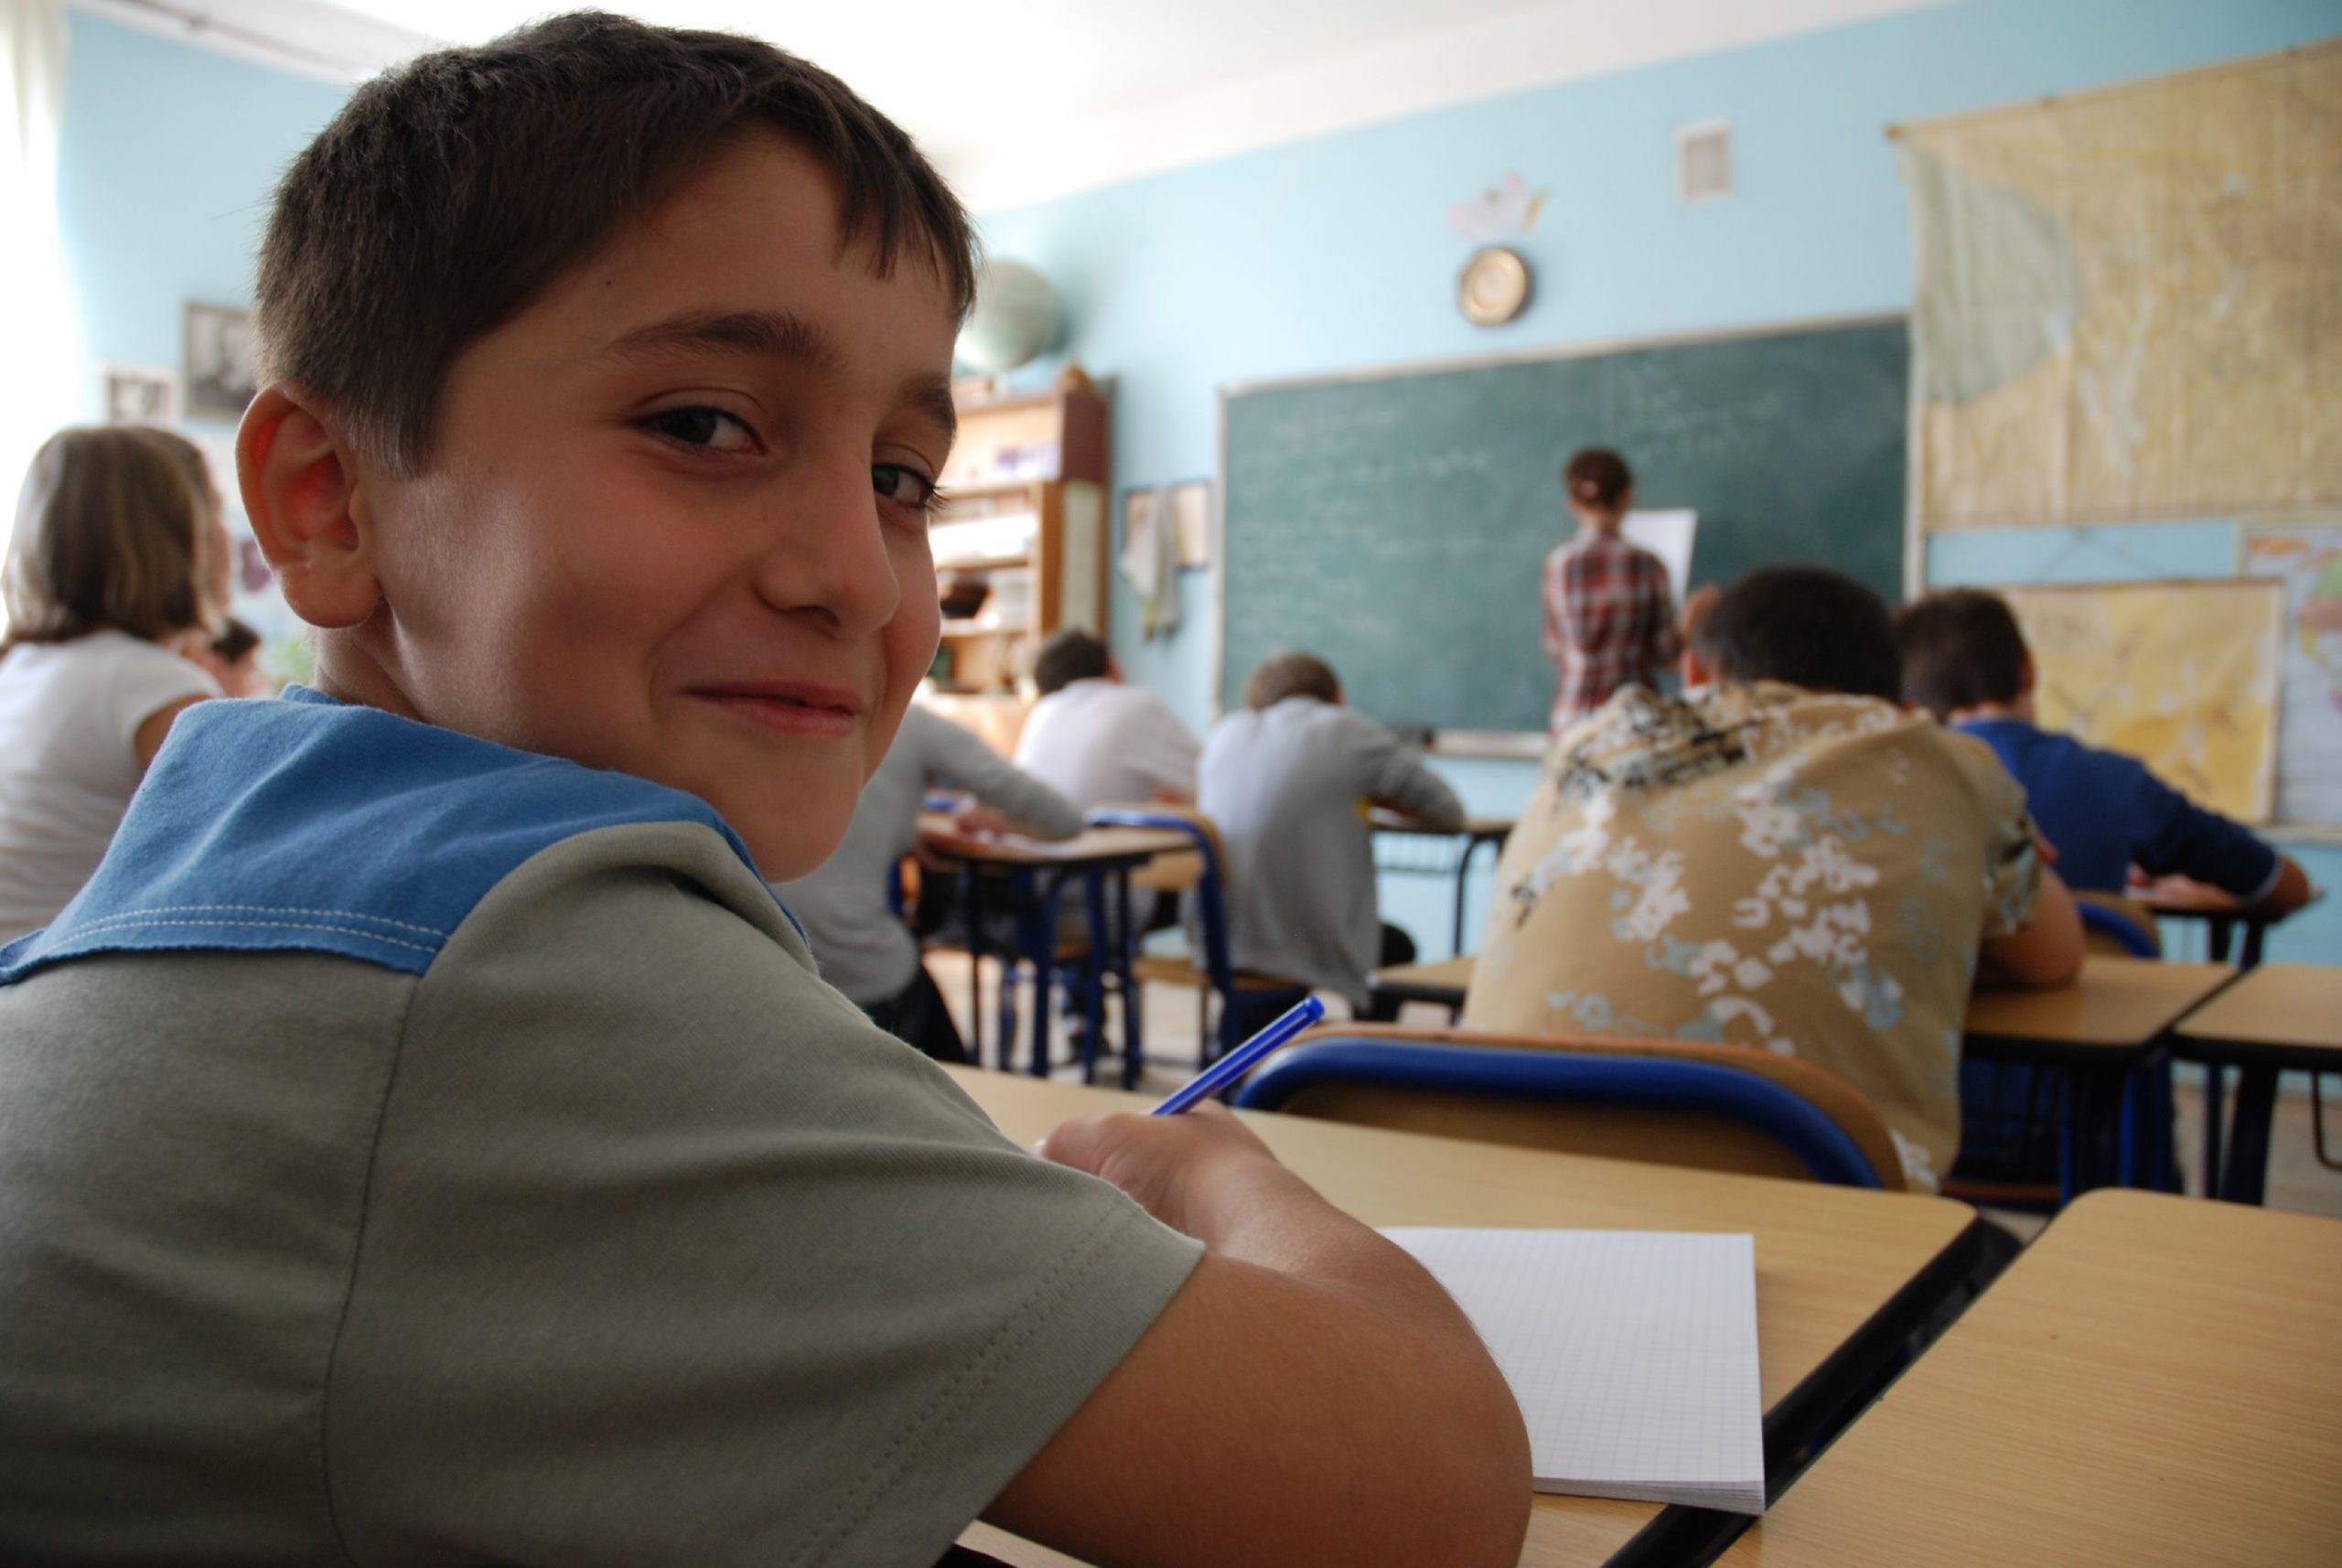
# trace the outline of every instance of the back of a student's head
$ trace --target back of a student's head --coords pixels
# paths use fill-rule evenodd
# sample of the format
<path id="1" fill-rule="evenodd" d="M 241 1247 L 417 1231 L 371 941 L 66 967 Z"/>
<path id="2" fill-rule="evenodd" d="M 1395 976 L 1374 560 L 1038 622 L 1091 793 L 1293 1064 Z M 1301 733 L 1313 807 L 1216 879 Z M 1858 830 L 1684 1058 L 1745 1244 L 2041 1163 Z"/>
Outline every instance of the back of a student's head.
<path id="1" fill-rule="evenodd" d="M 411 476 L 427 464 L 441 392 L 456 360 L 704 169 L 717 155 L 757 130 L 776 133 L 811 153 L 835 178 L 841 233 L 869 244 L 882 270 L 906 257 L 931 268 L 963 315 L 973 298 L 972 240 L 964 210 L 904 133 L 829 73 L 755 38 L 654 27 L 607 13 L 581 12 L 542 21 L 483 46 L 429 54 L 366 83 L 293 165 L 281 183 L 260 257 L 257 313 L 266 380 L 292 381 L 332 410 L 362 452 L 392 472 Z"/>
<path id="2" fill-rule="evenodd" d="M 1035 660 L 1034 678 L 1037 690 L 1044 697 L 1059 691 L 1078 681 L 1109 676 L 1112 667 L 1111 653 L 1106 644 L 1093 633 L 1069 628 L 1050 635 L 1044 642 Z"/>
<path id="3" fill-rule="evenodd" d="M 214 585 L 216 499 L 200 453 L 183 438 L 164 431 L 133 426 L 67 428 L 40 446 L 25 478 L 7 555 L 4 584 L 11 642 L 63 643 L 105 628 L 153 641 L 211 623 L 224 609 Z"/>
<path id="4" fill-rule="evenodd" d="M 1621 455 L 1608 448 L 1595 447 L 1579 450 L 1565 464 L 1562 477 L 1565 491 L 1572 504 L 1588 512 L 1609 513 L 1622 510 L 1633 487 L 1633 475 Z"/>
<path id="5" fill-rule="evenodd" d="M 1941 718 L 1979 706 L 2018 703 L 2026 689 L 2029 653 L 2021 628 L 2004 598 L 1984 590 L 1959 589 L 1930 595 L 1903 608 L 1895 623 L 1903 662 L 1903 699 Z"/>
<path id="6" fill-rule="evenodd" d="M 1900 669 L 1893 625 L 1885 605 L 1874 591 L 1840 573 L 1817 566 L 1789 565 L 1759 569 L 1744 577 L 1724 595 L 1695 634 L 1694 657 L 1718 682 L 1728 684 L 1778 682 L 1812 691 L 1900 700 Z"/>
<path id="7" fill-rule="evenodd" d="M 1342 689 L 1337 673 L 1326 661 L 1305 651 L 1286 651 L 1270 655 L 1249 674 L 1242 693 L 1247 709 L 1262 712 L 1292 697 L 1304 696 L 1332 704 L 1342 701 Z"/>

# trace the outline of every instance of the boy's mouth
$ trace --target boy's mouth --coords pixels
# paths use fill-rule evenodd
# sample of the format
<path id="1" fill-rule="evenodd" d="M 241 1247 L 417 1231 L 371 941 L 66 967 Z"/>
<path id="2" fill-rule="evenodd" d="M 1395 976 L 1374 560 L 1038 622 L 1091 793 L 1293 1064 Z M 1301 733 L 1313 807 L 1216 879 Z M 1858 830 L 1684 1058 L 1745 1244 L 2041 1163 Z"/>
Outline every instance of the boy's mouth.
<path id="1" fill-rule="evenodd" d="M 865 704 L 853 691 L 801 682 L 731 684 L 693 689 L 692 694 L 743 719 L 783 734 L 827 737 L 843 737 L 854 734 Z"/>

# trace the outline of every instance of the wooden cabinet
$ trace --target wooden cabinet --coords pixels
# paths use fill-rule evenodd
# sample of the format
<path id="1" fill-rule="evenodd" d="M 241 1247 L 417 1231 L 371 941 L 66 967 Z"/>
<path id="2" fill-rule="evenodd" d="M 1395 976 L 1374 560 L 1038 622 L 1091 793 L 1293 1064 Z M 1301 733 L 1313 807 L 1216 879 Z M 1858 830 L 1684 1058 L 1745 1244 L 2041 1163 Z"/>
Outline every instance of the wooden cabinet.
<path id="1" fill-rule="evenodd" d="M 1033 655 L 1046 635 L 1069 626 L 1106 635 L 1110 424 L 1105 404 L 1093 390 L 1080 387 L 962 404 L 959 437 L 941 482 L 946 502 L 931 522 L 931 542 L 945 619 L 932 681 L 939 693 L 1012 694 L 1028 682 Z"/>

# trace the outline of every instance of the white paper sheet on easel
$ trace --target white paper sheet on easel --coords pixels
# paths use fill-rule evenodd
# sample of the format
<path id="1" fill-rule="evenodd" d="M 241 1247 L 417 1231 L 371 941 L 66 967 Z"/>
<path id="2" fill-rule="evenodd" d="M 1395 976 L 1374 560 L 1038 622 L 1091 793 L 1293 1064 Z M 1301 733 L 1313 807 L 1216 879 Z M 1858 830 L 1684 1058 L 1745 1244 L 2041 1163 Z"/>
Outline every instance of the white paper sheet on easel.
<path id="1" fill-rule="evenodd" d="M 1754 1515 L 1765 1510 L 1765 1483 L 1752 1237 L 1743 1234 L 1394 1228 L 1382 1233 L 1421 1261 L 1469 1316 L 1519 1402 L 1529 1434 L 1538 1490 L 1691 1505 Z"/>
<path id="2" fill-rule="evenodd" d="M 1622 525 L 1622 536 L 1628 542 L 1658 556 L 1665 565 L 1675 604 L 1680 608 L 1687 596 L 1697 527 L 1697 512 L 1688 510 L 1629 511 Z"/>

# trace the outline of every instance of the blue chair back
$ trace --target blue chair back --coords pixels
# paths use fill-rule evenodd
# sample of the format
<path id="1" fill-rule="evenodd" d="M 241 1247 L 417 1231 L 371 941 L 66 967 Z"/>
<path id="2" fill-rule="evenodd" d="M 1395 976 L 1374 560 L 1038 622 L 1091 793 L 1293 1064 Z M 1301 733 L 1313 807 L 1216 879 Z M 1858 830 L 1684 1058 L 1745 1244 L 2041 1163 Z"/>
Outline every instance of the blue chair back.
<path id="1" fill-rule="evenodd" d="M 1244 1085 L 1235 1099 L 1239 1107 L 1276 1111 L 1307 1090 L 1329 1086 L 1365 1087 L 1440 1096 L 1572 1103 L 1631 1111 L 1686 1112 L 1721 1117 L 1753 1128 L 1787 1148 L 1821 1182 L 1876 1189 L 1885 1185 L 1872 1162 L 1844 1127 L 1809 1099 L 1763 1075 L 1707 1061 L 1666 1056 L 1406 1042 L 1320 1033 L 1277 1054 Z"/>
<path id="2" fill-rule="evenodd" d="M 2129 956 L 2151 959 L 2161 957 L 2160 943 L 2153 933 L 2142 929 L 2135 920 L 2120 909 L 2087 899 L 2077 899 L 2077 905 L 2085 931 L 2102 935 L 2116 942 Z"/>

